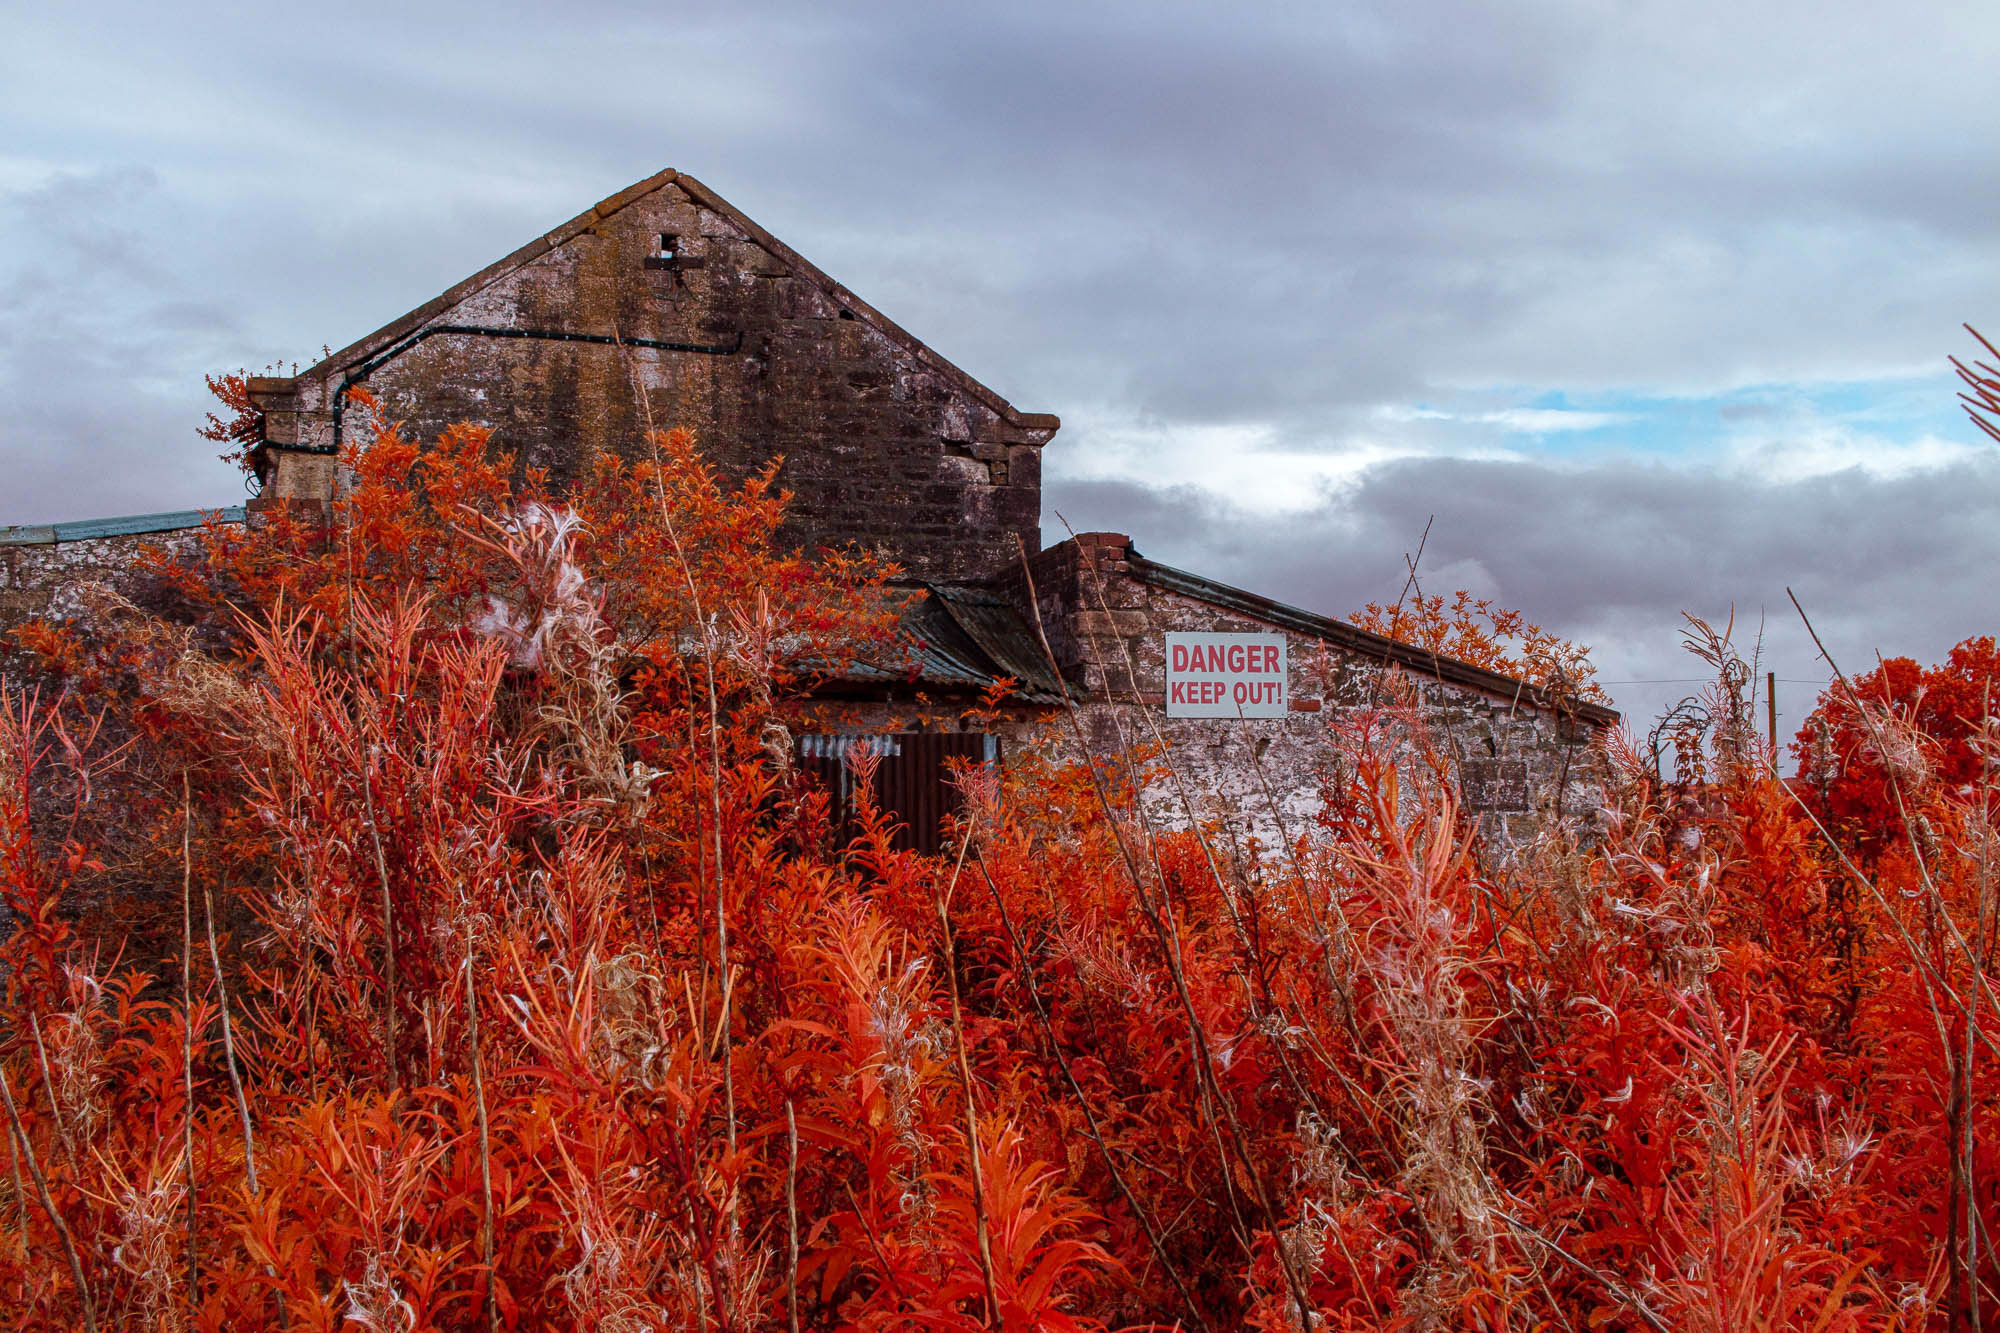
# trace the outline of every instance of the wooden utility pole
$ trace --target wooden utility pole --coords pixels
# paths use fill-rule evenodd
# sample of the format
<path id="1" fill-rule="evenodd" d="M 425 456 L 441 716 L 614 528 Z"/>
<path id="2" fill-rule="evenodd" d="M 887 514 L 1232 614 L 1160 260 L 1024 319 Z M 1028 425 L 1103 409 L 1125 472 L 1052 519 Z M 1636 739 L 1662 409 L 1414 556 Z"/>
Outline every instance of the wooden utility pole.
<path id="1" fill-rule="evenodd" d="M 1768 731 L 1774 769 L 1777 765 L 1778 745 L 1777 716 L 1777 707 L 1775 695 L 1775 671 L 1767 673 L 1767 707 Z"/>

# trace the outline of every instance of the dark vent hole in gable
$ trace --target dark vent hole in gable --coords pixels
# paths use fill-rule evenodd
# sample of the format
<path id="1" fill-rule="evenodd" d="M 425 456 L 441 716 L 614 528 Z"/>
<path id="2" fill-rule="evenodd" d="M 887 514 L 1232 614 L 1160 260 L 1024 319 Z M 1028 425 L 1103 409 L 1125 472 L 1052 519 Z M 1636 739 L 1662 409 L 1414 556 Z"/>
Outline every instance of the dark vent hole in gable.
<path id="1" fill-rule="evenodd" d="M 658 245 L 655 252 L 644 258 L 643 266 L 650 270 L 667 270 L 675 274 L 676 286 L 679 281 L 679 275 L 686 271 L 702 269 L 706 263 L 705 259 L 685 253 L 682 247 L 680 234 L 673 232 L 658 233 Z"/>

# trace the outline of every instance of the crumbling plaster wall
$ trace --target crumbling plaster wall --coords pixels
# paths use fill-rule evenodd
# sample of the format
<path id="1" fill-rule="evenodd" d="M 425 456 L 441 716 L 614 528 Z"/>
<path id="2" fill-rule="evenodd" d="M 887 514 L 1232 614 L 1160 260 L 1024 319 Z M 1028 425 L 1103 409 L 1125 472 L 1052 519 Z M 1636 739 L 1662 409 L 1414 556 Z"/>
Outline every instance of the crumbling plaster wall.
<path id="1" fill-rule="evenodd" d="M 106 588 L 128 600 L 145 606 L 155 600 L 156 582 L 139 568 L 139 555 L 146 546 L 161 546 L 172 552 L 188 548 L 197 537 L 193 531 L 125 535 L 57 542 L 47 541 L 0 543 L 0 636 L 32 619 L 87 622 L 97 609 L 93 589 Z"/>
<path id="2" fill-rule="evenodd" d="M 332 447 L 336 396 L 342 381 L 387 347 L 441 325 L 649 340 L 732 350 L 719 354 L 457 333 L 429 336 L 367 372 L 364 385 L 421 442 L 460 420 L 490 425 L 498 445 L 560 482 L 577 475 L 599 451 L 642 458 L 646 425 L 691 427 L 705 456 L 738 481 L 781 456 L 780 484 L 795 494 L 783 540 L 812 548 L 856 543 L 897 561 L 918 577 L 956 579 L 982 576 L 1014 556 L 1018 540 L 1039 549 L 1040 450 L 1058 427 L 1054 416 L 1019 413 L 830 281 L 690 179 L 655 180 L 617 196 L 389 328 L 390 337 L 355 345 L 292 380 L 255 383 L 279 461 L 274 497 L 324 499 L 334 481 L 330 458 L 286 449 Z M 351 408 L 343 414 L 344 434 L 360 425 Z"/>
<path id="3" fill-rule="evenodd" d="M 1585 819 L 1595 811 L 1607 770 L 1594 728 L 1549 708 L 1396 667 L 1309 635 L 1143 582 L 1132 575 L 1123 538 L 1090 533 L 1032 560 L 1036 607 L 1059 665 L 1076 690 L 1082 728 L 1091 752 L 1102 757 L 1163 740 L 1180 781 L 1155 781 L 1142 795 L 1151 817 L 1164 827 L 1185 827 L 1191 818 L 1216 819 L 1273 847 L 1279 836 L 1296 837 L 1321 808 L 1325 781 L 1342 763 L 1343 729 L 1401 699 L 1413 703 L 1433 747 L 1451 759 L 1462 799 L 1501 845 L 1520 845 L 1557 815 Z M 1166 632 L 1284 632 L 1288 645 L 1290 711 L 1284 719 L 1181 719 L 1164 715 Z M 1070 747 L 1064 733 L 1038 722 L 1018 740 Z M 1014 572 L 1007 582 L 1027 614 L 1026 578 Z"/>

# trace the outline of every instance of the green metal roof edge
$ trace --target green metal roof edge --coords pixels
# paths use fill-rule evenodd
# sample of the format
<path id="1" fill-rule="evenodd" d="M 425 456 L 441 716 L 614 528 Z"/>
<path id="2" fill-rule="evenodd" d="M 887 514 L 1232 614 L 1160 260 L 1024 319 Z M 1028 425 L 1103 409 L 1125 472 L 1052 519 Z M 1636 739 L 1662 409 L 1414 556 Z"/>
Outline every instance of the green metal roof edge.
<path id="1" fill-rule="evenodd" d="M 17 525 L 0 528 L 0 546 L 52 545 L 85 540 L 176 531 L 203 526 L 211 517 L 225 523 L 245 522 L 246 511 L 243 505 L 209 509 L 174 511 L 38 525 Z"/>

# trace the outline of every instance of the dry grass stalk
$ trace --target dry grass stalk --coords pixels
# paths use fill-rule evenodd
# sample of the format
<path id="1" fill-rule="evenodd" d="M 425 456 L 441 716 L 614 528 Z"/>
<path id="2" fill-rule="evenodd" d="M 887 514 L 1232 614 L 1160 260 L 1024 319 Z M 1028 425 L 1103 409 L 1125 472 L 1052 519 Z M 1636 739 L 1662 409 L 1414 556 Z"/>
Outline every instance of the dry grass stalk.
<path id="1" fill-rule="evenodd" d="M 786 1289 L 787 1321 L 789 1333 L 799 1333 L 798 1297 L 799 1234 L 796 1190 L 798 1146 L 797 1123 L 792 1103 L 788 1098 L 786 1106 L 787 1140 L 786 1203 L 787 1229 L 787 1258 Z"/>
<path id="2" fill-rule="evenodd" d="M 495 1291 L 496 1273 L 495 1215 L 492 1182 L 491 1133 L 482 1058 L 477 994 L 474 984 L 474 954 L 469 930 L 466 939 L 464 973 L 471 1066 L 479 1144 L 481 1199 L 482 1206 L 480 1232 L 482 1259 L 485 1269 L 482 1287 L 482 1302 L 489 1330 L 498 1330 L 499 1312 Z"/>
<path id="3" fill-rule="evenodd" d="M 195 1038 L 194 1001 L 192 986 L 192 941 L 191 900 L 192 860 L 190 848 L 191 824 L 191 799 L 187 775 L 183 774 L 182 988 L 184 1105 L 182 1113 L 184 1162 L 187 1279 L 186 1290 L 191 1304 L 198 1289 L 199 1268 L 196 1223 L 197 1193 L 194 1152 L 194 1123 L 196 1106 L 193 1069 L 193 1046 Z"/>
<path id="4" fill-rule="evenodd" d="M 1015 925 L 981 851 L 975 848 L 972 854 L 991 895 L 1017 964 L 1022 986 L 1027 995 L 1044 1044 L 1056 1060 L 1065 1083 L 1084 1118 L 1085 1133 L 1096 1148 L 1117 1193 L 1144 1230 L 1154 1260 L 1170 1278 L 1191 1326 L 1206 1333 L 1207 1324 L 1180 1270 L 1166 1248 L 1157 1218 L 1129 1183 L 1120 1162 L 1105 1139 L 1096 1108 L 1079 1083 L 1037 985 L 1033 960 Z"/>
<path id="5" fill-rule="evenodd" d="M 985 1197 L 985 1185 L 980 1154 L 980 1132 L 967 1053 L 957 977 L 957 959 L 948 907 L 973 837 L 977 816 L 977 802 L 967 801 L 968 818 L 949 883 L 935 901 L 944 955 L 944 969 L 949 988 L 953 1045 L 963 1103 L 972 1197 L 975 1217 L 975 1238 L 981 1273 L 987 1321 L 999 1322 L 1000 1308 L 994 1282 L 993 1263 Z"/>
<path id="6" fill-rule="evenodd" d="M 236 1054 L 229 992 L 221 961 L 214 922 L 214 907 L 211 895 L 205 883 L 203 893 L 208 950 L 217 988 L 223 1036 L 225 1062 L 238 1112 L 240 1131 L 242 1136 L 247 1183 L 253 1198 L 260 1193 L 254 1134 L 249 1107 Z"/>

